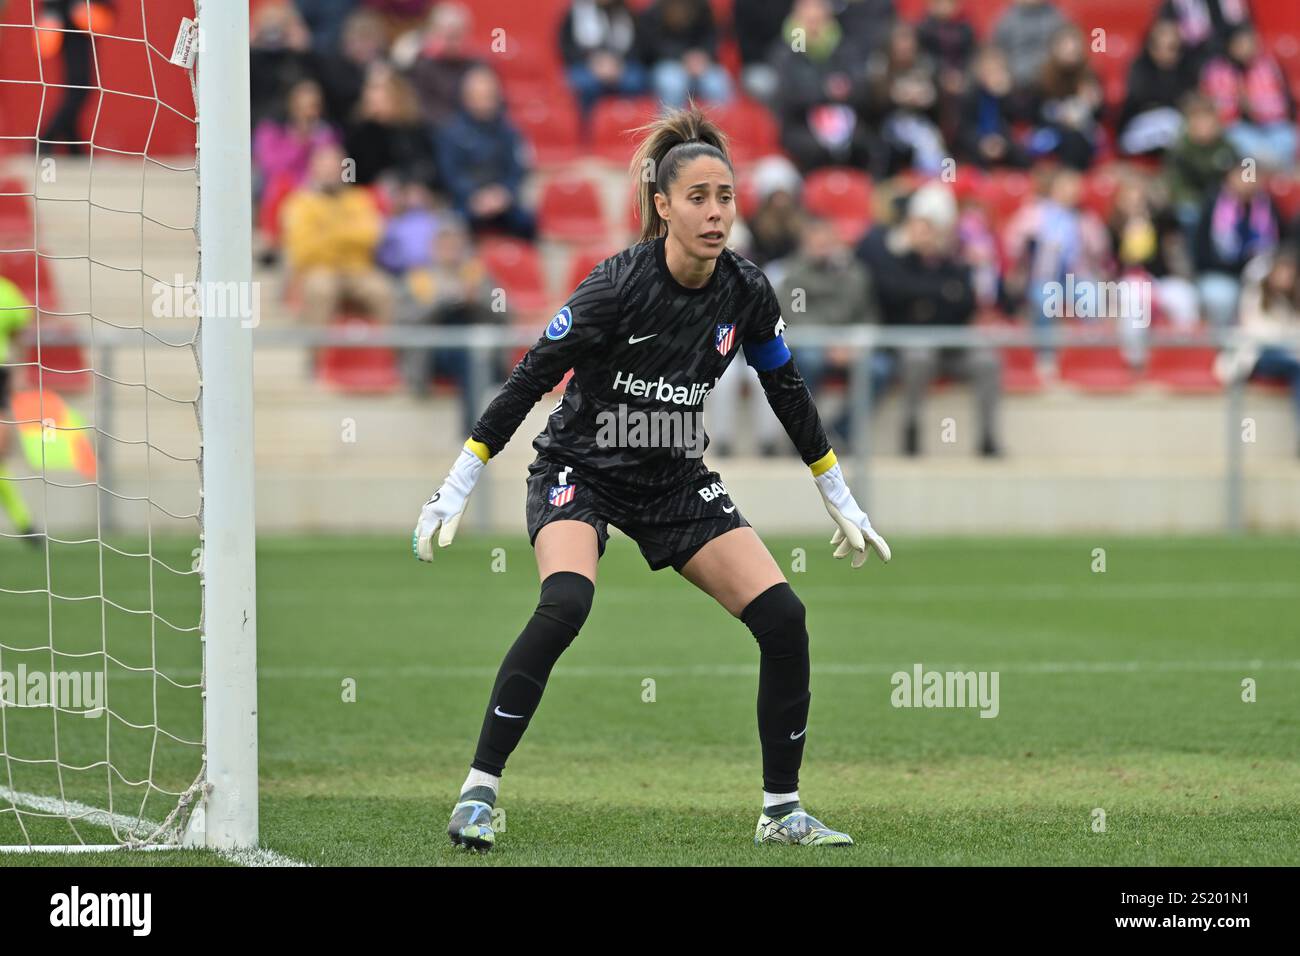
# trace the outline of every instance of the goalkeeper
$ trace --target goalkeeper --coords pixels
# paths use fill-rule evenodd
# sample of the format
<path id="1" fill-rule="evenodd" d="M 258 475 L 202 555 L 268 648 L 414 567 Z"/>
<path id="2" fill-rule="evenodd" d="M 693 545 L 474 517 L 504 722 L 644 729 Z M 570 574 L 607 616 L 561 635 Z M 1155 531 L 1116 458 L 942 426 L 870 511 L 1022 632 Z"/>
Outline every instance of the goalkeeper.
<path id="1" fill-rule="evenodd" d="M 527 523 L 542 582 L 537 608 L 504 658 L 492 689 L 473 761 L 448 827 L 453 844 L 489 850 L 495 839 L 491 818 L 505 764 L 537 710 L 551 670 L 582 627 L 592 605 L 598 563 L 612 523 L 637 542 L 652 571 L 670 566 L 746 624 L 761 652 L 757 712 L 762 759 L 763 801 L 754 842 L 812 845 L 849 845 L 852 838 L 821 823 L 802 807 L 797 785 L 809 724 L 809 653 L 804 606 L 714 470 L 707 470 L 699 456 L 708 440 L 691 442 L 685 422 L 700 422 L 704 398 L 739 350 L 756 369 L 768 401 L 809 468 L 834 524 L 834 555 L 860 567 L 873 549 L 887 562 L 890 550 L 849 492 L 810 395 L 783 340 L 780 302 L 758 267 L 725 248 L 735 213 L 735 177 L 723 132 L 693 106 L 652 121 L 633 161 L 643 228 L 640 242 L 597 265 L 549 324 L 479 419 L 446 480 L 423 508 L 412 540 L 415 553 L 424 562 L 452 542 L 471 491 L 489 459 L 501 451 L 535 403 L 572 368 L 575 373 L 536 441 L 527 484 Z M 672 443 L 645 441 L 644 421 L 673 422 L 683 422 Z M 645 181 L 641 169 L 657 170 L 655 182 Z"/>
<path id="2" fill-rule="evenodd" d="M 40 543 L 34 532 L 29 513 L 17 489 L 16 482 L 9 478 L 5 462 L 17 430 L 12 406 L 13 374 L 12 358 L 14 341 L 31 320 L 33 309 L 23 293 L 11 280 L 0 276 L 0 509 L 5 512 L 13 526 L 32 543 Z"/>

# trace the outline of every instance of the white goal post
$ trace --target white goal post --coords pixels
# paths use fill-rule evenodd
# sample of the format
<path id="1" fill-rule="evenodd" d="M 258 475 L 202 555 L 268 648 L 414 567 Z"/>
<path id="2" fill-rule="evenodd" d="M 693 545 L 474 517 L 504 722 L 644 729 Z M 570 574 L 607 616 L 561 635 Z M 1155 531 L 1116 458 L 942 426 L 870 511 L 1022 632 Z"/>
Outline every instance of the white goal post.
<path id="1" fill-rule="evenodd" d="M 252 336 L 256 322 L 241 307 L 252 289 L 252 199 L 248 0 L 193 0 L 191 83 L 195 104 L 197 211 L 189 240 L 197 249 L 193 292 L 201 311 L 188 341 L 166 341 L 151 332 L 146 315 L 120 324 L 115 304 L 99 312 L 88 290 L 85 308 L 63 312 L 33 296 L 35 361 L 7 361 L 13 375 L 30 373 L 42 416 L 0 422 L 0 428 L 38 425 L 50 432 L 83 433 L 95 447 L 97 464 L 125 446 L 144 446 L 143 497 L 105 483 L 101 472 L 80 485 L 51 478 L 43 457 L 37 474 L 13 479 L 46 500 L 43 556 L 33 551 L 29 571 L 42 561 L 43 588 L 0 580 L 0 598 L 37 599 L 50 607 L 48 645 L 33 646 L 28 637 L 0 626 L 0 675 L 9 657 L 47 651 L 52 681 L 57 659 L 101 659 L 106 702 L 87 713 L 49 701 L 33 705 L 0 698 L 0 823 L 16 821 L 24 844 L 0 847 L 0 852 L 84 852 L 181 847 L 256 848 L 259 842 Z M 87 317 L 83 341 L 92 367 L 80 369 L 92 382 L 93 423 L 54 424 L 43 413 L 55 379 L 41 349 L 42 324 L 51 318 Z M 153 659 L 121 661 L 109 649 L 109 624 L 103 623 L 102 650 L 82 646 L 102 638 L 83 626 L 72 649 L 55 647 L 59 606 L 96 601 L 107 611 L 146 616 Z M 176 455 L 150 437 L 150 401 L 193 407 L 199 428 L 192 456 Z M 153 508 L 171 518 L 197 519 L 198 545 L 191 570 L 170 566 L 155 556 Z M 174 514 L 152 497 L 158 487 L 149 456 L 191 464 L 198 474 L 195 512 Z M 150 384 L 145 350 L 192 350 L 197 391 L 182 400 Z M 148 569 L 147 605 L 142 611 L 111 600 L 105 582 L 106 559 L 141 558 Z M 129 440 L 100 421 L 103 392 L 136 387 L 144 393 L 143 440 Z M 93 490 L 95 534 L 60 537 L 49 492 L 84 487 Z M 178 627 L 154 593 L 154 573 L 198 577 L 197 624 Z M 70 595 L 51 567 L 68 548 L 82 545 L 98 549 L 98 593 Z M 145 503 L 147 547 L 121 549 L 111 539 L 100 501 Z M 158 688 L 190 691 L 202 704 L 201 733 L 167 733 L 159 715 Z M 12 723 L 38 707 L 50 711 L 53 758 L 31 759 L 17 753 Z M 105 265 L 95 253 L 90 225 L 85 255 L 59 255 L 42 249 L 39 185 L 29 195 L 36 210 L 30 249 L 0 249 L 32 255 L 39 280 L 41 267 L 83 260 L 88 278 Z M 85 215 L 136 213 L 94 201 L 98 166 L 139 158 L 144 171 L 152 162 L 147 145 L 141 152 L 94 147 L 92 134 Z M 81 762 L 60 749 L 60 720 L 74 737 L 82 716 L 103 721 L 105 751 L 93 762 Z M 154 756 L 161 736 L 194 751 L 194 764 L 178 786 L 154 784 Z M 118 726 L 154 734 L 144 776 L 120 769 L 111 737 Z M 156 654 L 164 642 L 201 641 L 201 662 L 195 675 L 163 673 Z M 162 824 L 114 809 L 115 790 L 136 788 L 170 804 Z M 112 681 L 125 682 L 119 700 L 149 695 L 138 688 L 153 685 L 152 723 L 115 714 Z M 175 0 L 119 0 L 135 6 L 142 22 L 175 19 L 166 29 L 182 29 Z M 159 285 L 144 259 L 145 226 L 180 230 L 152 216 L 140 197 L 141 252 L 138 267 L 107 267 Z M 64 785 L 65 778 L 88 771 L 102 773 L 107 805 Z M 136 382 L 112 365 L 111 352 L 136 341 L 144 372 Z M 70 826 L 74 843 L 33 840 L 24 820 Z M 26 792 L 15 779 L 34 767 L 58 780 L 50 792 Z M 43 69 L 40 80 L 4 78 L 5 83 L 41 86 L 34 148 L 39 166 L 46 87 Z M 143 38 L 106 37 L 139 45 L 166 60 L 170 53 L 146 25 Z M 86 839 L 81 827 L 106 828 L 115 842 Z M 32 4 L 31 40 L 54 29 L 36 30 L 38 4 Z M 155 162 L 171 173 L 192 170 Z M 152 140 L 160 101 L 148 133 Z M 94 36 L 95 56 L 104 37 Z M 0 539 L 32 536 L 0 533 Z"/>
<path id="2" fill-rule="evenodd" d="M 250 847 L 258 844 L 258 750 L 257 725 L 252 324 L 239 315 L 240 296 L 223 296 L 228 315 L 203 317 L 200 330 L 203 617 L 205 704 L 206 785 L 204 845 L 217 848 Z M 247 0 L 197 0 L 200 44 L 198 79 L 199 250 L 201 287 L 250 288 L 252 283 L 249 16 Z"/>

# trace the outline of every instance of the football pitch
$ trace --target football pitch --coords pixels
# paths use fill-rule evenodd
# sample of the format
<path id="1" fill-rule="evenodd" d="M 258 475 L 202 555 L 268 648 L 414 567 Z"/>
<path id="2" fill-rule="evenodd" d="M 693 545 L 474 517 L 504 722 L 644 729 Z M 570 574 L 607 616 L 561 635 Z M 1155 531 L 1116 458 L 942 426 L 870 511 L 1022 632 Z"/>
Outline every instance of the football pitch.
<path id="1" fill-rule="evenodd" d="M 1042 539 L 891 539 L 895 560 L 855 570 L 831 556 L 826 533 L 764 537 L 808 610 L 813 692 L 800 790 L 804 808 L 857 841 L 848 849 L 752 845 L 762 789 L 755 709 L 759 649 L 744 626 L 670 570 L 651 573 L 632 542 L 616 534 L 600 564 L 594 606 L 585 627 L 555 668 L 538 713 L 503 775 L 497 848 L 482 857 L 450 847 L 444 828 L 470 761 L 498 664 L 537 603 L 537 570 L 525 536 L 461 536 L 429 566 L 414 561 L 405 537 L 262 537 L 257 551 L 261 842 L 279 855 L 309 864 L 518 865 L 1298 865 L 1300 846 L 1300 540 L 1283 537 L 1134 539 L 1103 535 Z M 156 722 L 183 740 L 198 731 L 195 694 L 128 671 L 108 678 L 108 716 L 59 718 L 60 758 L 93 763 L 110 737 L 115 767 L 67 774 L 64 792 L 87 806 L 106 808 L 112 778 L 114 813 L 140 813 L 140 778 L 186 783 L 197 771 L 193 746 L 160 746 L 156 734 L 120 724 Z M 197 676 L 196 634 L 139 633 L 149 619 L 118 622 L 98 602 L 51 602 L 41 595 L 4 598 L 0 643 L 29 646 L 45 641 L 53 614 L 57 650 L 95 651 L 109 632 L 115 658 L 156 661 L 181 684 Z M 997 673 L 996 707 L 898 707 L 894 673 L 911 674 L 924 671 Z M 50 566 L 61 594 L 108 593 L 123 608 L 149 598 L 138 568 L 101 571 L 95 548 L 56 547 Z M 213 865 L 231 862 L 206 851 L 36 856 L 0 854 L 0 864 Z M 7 708 L 5 746 L 9 754 L 36 760 L 51 749 L 49 716 Z M 44 587 L 43 555 L 0 540 L 0 587 Z M 50 764 L 0 760 L 2 794 L 59 794 Z M 24 817 L 34 842 L 74 842 L 67 823 Z M 193 616 L 192 592 L 154 604 L 167 618 Z M 0 844 L 25 843 L 12 812 L 0 812 Z M 144 817 L 161 820 L 169 802 L 155 794 L 144 804 Z M 107 842 L 108 832 L 84 820 L 77 827 L 86 842 Z M 188 565 L 189 545 L 176 544 L 169 557 Z M 797 548 L 806 550 L 806 569 L 792 570 Z"/>

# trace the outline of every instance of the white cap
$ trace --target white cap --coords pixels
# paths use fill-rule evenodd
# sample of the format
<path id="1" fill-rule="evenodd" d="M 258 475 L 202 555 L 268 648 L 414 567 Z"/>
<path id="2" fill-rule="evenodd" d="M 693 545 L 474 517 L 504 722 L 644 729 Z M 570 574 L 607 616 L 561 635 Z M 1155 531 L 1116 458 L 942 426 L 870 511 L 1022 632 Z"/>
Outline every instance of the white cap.
<path id="1" fill-rule="evenodd" d="M 909 218 L 925 219 L 939 229 L 950 229 L 955 225 L 957 218 L 957 204 L 952 191 L 946 186 L 937 182 L 930 182 L 918 189 L 910 198 L 907 208 L 907 214 Z"/>

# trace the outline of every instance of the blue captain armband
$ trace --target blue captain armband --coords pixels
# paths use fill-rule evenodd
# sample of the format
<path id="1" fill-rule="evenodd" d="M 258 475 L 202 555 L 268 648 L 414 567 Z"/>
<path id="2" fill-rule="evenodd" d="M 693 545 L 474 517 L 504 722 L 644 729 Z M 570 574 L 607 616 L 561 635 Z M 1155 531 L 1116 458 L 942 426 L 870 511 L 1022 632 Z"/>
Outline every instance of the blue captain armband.
<path id="1" fill-rule="evenodd" d="M 783 339 L 783 335 L 779 334 L 767 342 L 746 344 L 744 350 L 748 363 L 759 371 L 766 371 L 780 367 L 790 360 L 791 354 Z"/>

